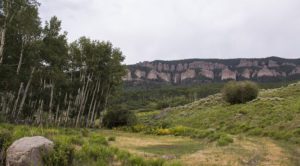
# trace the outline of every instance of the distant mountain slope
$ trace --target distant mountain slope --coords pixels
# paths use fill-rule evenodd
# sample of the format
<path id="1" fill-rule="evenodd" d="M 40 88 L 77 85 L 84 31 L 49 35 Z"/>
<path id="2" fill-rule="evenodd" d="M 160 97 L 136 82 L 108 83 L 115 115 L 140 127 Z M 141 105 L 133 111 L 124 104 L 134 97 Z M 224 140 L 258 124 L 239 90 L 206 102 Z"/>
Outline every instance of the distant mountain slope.
<path id="1" fill-rule="evenodd" d="M 270 81 L 293 80 L 300 79 L 300 59 L 287 59 L 276 57 L 269 57 L 267 58 L 239 59 L 193 59 L 170 61 L 163 61 L 143 62 L 133 65 L 128 65 L 127 74 L 122 79 L 127 82 L 140 83 L 150 82 L 157 83 L 183 84 L 188 83 L 217 82 L 228 80 L 242 80 L 247 79 L 264 82 Z"/>

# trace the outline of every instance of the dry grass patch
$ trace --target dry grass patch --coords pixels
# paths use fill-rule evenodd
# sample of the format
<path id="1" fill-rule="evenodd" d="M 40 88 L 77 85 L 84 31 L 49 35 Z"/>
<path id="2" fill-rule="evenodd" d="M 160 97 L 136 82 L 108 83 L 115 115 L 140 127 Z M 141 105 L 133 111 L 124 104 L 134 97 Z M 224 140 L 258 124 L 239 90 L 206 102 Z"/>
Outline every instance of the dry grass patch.
<path id="1" fill-rule="evenodd" d="M 291 162 L 287 153 L 284 153 L 283 149 L 271 141 L 270 139 L 244 138 L 245 139 L 235 139 L 234 143 L 226 147 L 220 147 L 212 145 L 208 145 L 204 150 L 201 150 L 193 154 L 184 156 L 182 159 L 182 163 L 185 165 L 191 165 L 195 166 L 200 165 L 205 165 L 207 166 L 212 165 L 225 166 L 254 165 L 267 165 L 271 166 L 284 165 L 291 165 Z"/>

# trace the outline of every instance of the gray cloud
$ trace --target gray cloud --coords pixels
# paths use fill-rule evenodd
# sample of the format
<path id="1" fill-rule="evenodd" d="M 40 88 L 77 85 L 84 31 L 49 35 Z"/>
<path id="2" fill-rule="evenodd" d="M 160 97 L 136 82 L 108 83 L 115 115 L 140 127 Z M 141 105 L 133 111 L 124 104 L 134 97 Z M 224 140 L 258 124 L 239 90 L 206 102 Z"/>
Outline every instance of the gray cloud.
<path id="1" fill-rule="evenodd" d="M 258 57 L 277 56 L 289 58 L 295 58 L 299 57 L 300 51 L 300 0 L 253 0 L 88 0 L 39 0 L 42 4 L 40 12 L 43 20 L 47 20 L 54 15 L 58 16 L 63 22 L 63 27 L 69 34 L 69 41 L 75 40 L 81 36 L 87 36 L 94 39 L 105 40 L 110 40 L 116 47 L 120 47 L 126 57 L 126 63 L 131 64 L 141 61 L 158 59 L 165 60 L 193 58 L 217 58 Z"/>

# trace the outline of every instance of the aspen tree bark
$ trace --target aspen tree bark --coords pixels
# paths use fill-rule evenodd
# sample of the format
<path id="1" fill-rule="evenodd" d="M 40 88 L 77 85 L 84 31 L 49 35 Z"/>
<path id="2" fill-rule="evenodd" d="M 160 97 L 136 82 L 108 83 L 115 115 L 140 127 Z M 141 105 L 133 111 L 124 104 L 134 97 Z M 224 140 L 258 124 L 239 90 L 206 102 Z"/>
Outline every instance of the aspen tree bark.
<path id="1" fill-rule="evenodd" d="M 69 98 L 69 101 L 66 115 L 65 122 L 65 128 L 67 124 L 69 119 L 69 115 L 70 109 L 71 101 Z"/>
<path id="2" fill-rule="evenodd" d="M 12 112 L 12 117 L 16 116 L 15 115 L 15 114 L 19 100 L 21 92 L 23 89 L 23 82 L 21 82 L 17 97 L 14 104 Z"/>
<path id="3" fill-rule="evenodd" d="M 5 5 L 4 0 L 2 0 L 2 5 L 3 9 L 6 8 L 6 13 L 4 9 L 4 23 L 1 29 L 2 29 L 1 33 L 0 48 L 0 66 L 3 62 L 4 55 L 3 54 L 4 50 L 5 42 L 7 27 L 8 22 L 11 22 L 14 17 L 14 15 L 12 16 L 10 17 L 10 13 L 9 14 L 11 7 L 12 1 L 7 0 Z M 10 18 L 9 20 L 9 16 Z"/>
<path id="4" fill-rule="evenodd" d="M 4 113 L 6 109 L 6 95 L 5 93 L 2 97 L 1 95 L 2 105 L 2 112 Z"/>
<path id="5" fill-rule="evenodd" d="M 80 93 L 78 102 L 79 104 L 78 112 L 75 124 L 75 127 L 79 126 L 78 125 L 79 120 L 81 112 L 81 108 L 83 104 L 84 101 L 83 100 L 85 92 L 85 88 L 83 87 L 82 91 Z"/>
<path id="6" fill-rule="evenodd" d="M 102 86 L 101 91 L 101 93 L 98 100 L 97 99 L 94 105 L 91 119 L 92 126 L 94 126 L 95 119 L 97 118 L 97 112 L 99 112 L 95 110 L 100 107 L 101 103 L 101 100 L 103 96 L 104 92 L 104 88 Z M 97 90 L 99 93 L 100 89 L 101 83 L 100 83 L 98 88 Z M 99 99 L 99 103 L 98 101 Z"/>
<path id="7" fill-rule="evenodd" d="M 32 81 L 33 75 L 35 71 L 35 67 L 34 66 L 30 75 L 30 77 L 28 81 L 25 89 L 24 94 L 21 101 L 18 111 L 16 119 L 18 119 L 19 114 L 20 114 L 23 109 L 24 104 L 27 96 L 28 91 Z"/>
<path id="8" fill-rule="evenodd" d="M 97 92 L 99 81 L 97 81 L 92 95 L 92 99 L 91 100 L 89 109 L 88 114 L 86 120 L 86 127 L 90 126 L 89 125 L 89 120 L 91 112 L 93 105 L 96 92 Z"/>
<path id="9" fill-rule="evenodd" d="M 109 96 L 110 96 L 111 89 L 111 85 L 109 85 L 108 88 L 105 98 L 104 109 L 105 111 L 107 106 Z"/>
<path id="10" fill-rule="evenodd" d="M 93 107 L 92 116 L 91 114 L 90 124 L 88 125 L 93 126 L 94 125 L 94 121 L 95 111 L 97 103 L 97 100 L 95 100 Z"/>
<path id="11" fill-rule="evenodd" d="M 84 89 L 83 87 L 82 93 L 80 99 L 80 104 L 79 111 L 77 115 L 75 126 L 76 127 L 78 127 L 78 124 L 81 117 L 83 107 L 86 99 L 86 96 L 88 92 L 88 86 L 90 81 L 89 80 L 90 77 L 88 75 L 88 79 L 87 79 L 85 87 L 84 86 L 83 84 Z"/>
<path id="12" fill-rule="evenodd" d="M 0 51 L 0 66 L 3 62 L 3 55 L 5 42 L 6 28 L 6 24 L 5 22 L 1 32 L 1 36 Z"/>
<path id="13" fill-rule="evenodd" d="M 24 51 L 24 44 L 25 44 L 23 40 L 23 36 L 22 38 L 21 45 L 21 49 L 19 61 L 17 69 L 17 72 L 16 72 L 18 76 L 21 68 L 21 67 L 23 59 Z"/>
<path id="14" fill-rule="evenodd" d="M 14 97 L 13 93 L 8 93 L 8 99 L 7 106 L 5 110 L 5 115 L 9 115 L 8 114 L 10 111 L 10 106 L 14 98 Z"/>
<path id="15" fill-rule="evenodd" d="M 87 104 L 88 97 L 90 92 L 88 89 L 86 96 L 85 94 L 83 104 L 80 110 L 79 119 L 79 123 L 82 118 L 82 114 L 84 113 L 86 102 Z"/>
<path id="16" fill-rule="evenodd" d="M 49 107 L 49 111 L 48 112 L 49 114 L 48 117 L 49 115 L 48 119 L 51 124 L 52 112 L 53 99 L 54 89 L 54 85 L 51 81 L 51 91 L 50 98 Z"/>
<path id="17" fill-rule="evenodd" d="M 55 120 L 54 124 L 57 125 L 58 120 L 58 116 L 60 104 L 57 104 L 56 112 L 55 116 Z"/>
<path id="18" fill-rule="evenodd" d="M 42 117 L 43 110 L 44 100 L 41 100 L 39 108 L 39 120 L 38 124 L 41 125 L 43 122 L 43 115 Z"/>

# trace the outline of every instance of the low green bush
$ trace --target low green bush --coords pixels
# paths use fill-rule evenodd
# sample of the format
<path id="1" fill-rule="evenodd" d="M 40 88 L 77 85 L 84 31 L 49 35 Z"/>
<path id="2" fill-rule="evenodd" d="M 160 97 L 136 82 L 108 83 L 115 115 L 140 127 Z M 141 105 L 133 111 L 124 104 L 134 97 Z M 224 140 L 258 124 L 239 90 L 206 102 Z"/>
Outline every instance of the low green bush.
<path id="1" fill-rule="evenodd" d="M 231 81 L 226 84 L 222 90 L 223 98 L 226 101 L 231 104 L 234 104 L 245 103 L 254 99 L 257 98 L 259 89 L 256 83 L 248 81 L 240 81 L 242 82 Z"/>
<path id="2" fill-rule="evenodd" d="M 195 134 L 196 130 L 194 129 L 189 128 L 187 127 L 181 126 L 178 126 L 174 127 L 170 129 L 172 134 L 176 136 L 189 136 L 193 135 L 194 132 Z"/>
<path id="3" fill-rule="evenodd" d="M 89 130 L 85 128 L 81 130 L 81 133 L 83 137 L 88 137 L 89 135 Z"/>
<path id="4" fill-rule="evenodd" d="M 6 149 L 7 146 L 11 143 L 12 139 L 12 132 L 10 130 L 6 129 L 0 129 L 0 150 L 5 149 Z"/>
<path id="5" fill-rule="evenodd" d="M 114 136 L 110 136 L 110 138 L 109 136 L 107 140 L 110 141 L 116 141 L 116 137 Z"/>
<path id="6" fill-rule="evenodd" d="M 217 141 L 217 145 L 220 146 L 225 146 L 231 143 L 233 143 L 233 139 L 229 136 L 225 134 L 221 134 L 223 135 L 220 135 L 219 139 Z"/>
<path id="7" fill-rule="evenodd" d="M 261 128 L 255 128 L 248 131 L 249 136 L 250 135 L 257 136 L 259 136 L 263 134 L 263 129 Z"/>
<path id="8" fill-rule="evenodd" d="M 98 145 L 87 143 L 82 146 L 82 147 L 76 154 L 76 163 L 80 165 L 80 164 L 85 165 L 107 165 L 108 162 L 113 158 L 114 154 L 110 149 L 111 148 L 102 145 Z"/>
<path id="9" fill-rule="evenodd" d="M 106 113 L 103 118 L 102 125 L 105 127 L 110 128 L 124 126 L 130 126 L 135 125 L 137 120 L 136 116 L 133 112 L 128 110 L 124 110 L 120 109 L 121 110 L 111 110 L 107 112 Z"/>
<path id="10" fill-rule="evenodd" d="M 172 135 L 173 134 L 170 129 L 166 129 L 160 128 L 156 130 L 155 134 L 158 135 Z"/>
<path id="11" fill-rule="evenodd" d="M 70 143 L 75 145 L 79 145 L 79 146 L 84 144 L 84 140 L 80 137 L 76 136 L 71 136 L 69 139 Z"/>
<path id="12" fill-rule="evenodd" d="M 91 137 L 90 135 L 89 142 L 90 144 L 103 145 L 108 145 L 108 143 L 106 139 L 105 138 L 105 137 L 98 135 L 92 135 Z"/>
<path id="13" fill-rule="evenodd" d="M 55 142 L 54 151 L 48 155 L 43 157 L 45 165 L 48 166 L 66 166 L 73 165 L 74 157 L 74 149 L 68 142 L 58 141 L 59 142 Z"/>

